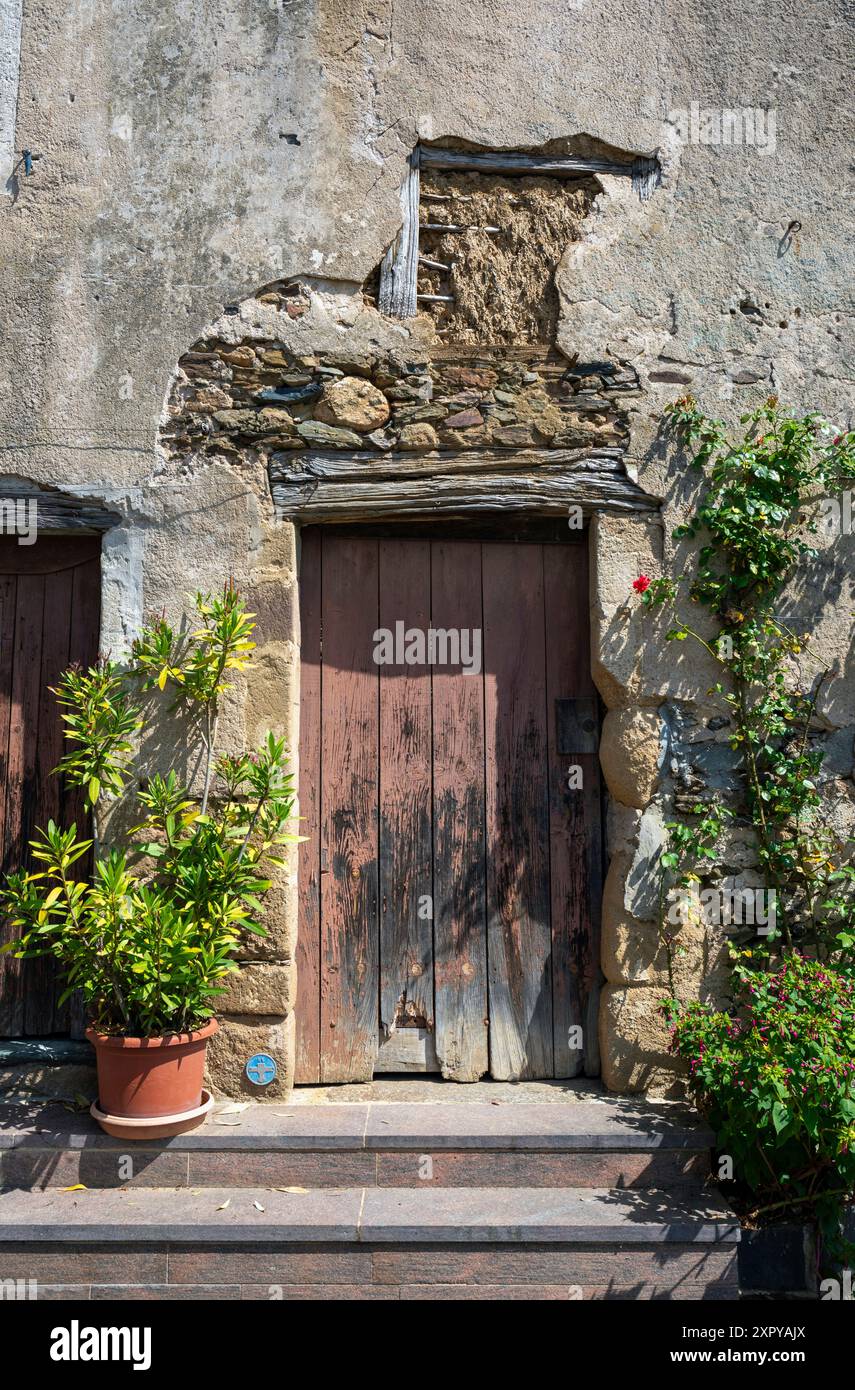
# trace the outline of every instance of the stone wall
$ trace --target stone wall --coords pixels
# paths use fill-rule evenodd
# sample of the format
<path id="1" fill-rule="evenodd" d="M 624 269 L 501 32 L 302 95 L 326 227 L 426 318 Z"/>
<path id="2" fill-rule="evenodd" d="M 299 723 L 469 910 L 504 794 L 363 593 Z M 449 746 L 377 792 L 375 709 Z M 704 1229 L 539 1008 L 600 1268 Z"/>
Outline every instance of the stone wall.
<path id="1" fill-rule="evenodd" d="M 710 803 L 726 803 L 735 817 L 715 846 L 715 858 L 700 874 L 699 890 L 737 891 L 766 886 L 758 870 L 757 847 L 740 790 L 737 755 L 730 746 L 731 720 L 711 689 L 720 673 L 696 643 L 666 643 L 663 636 L 673 619 L 644 609 L 632 593 L 632 581 L 640 574 L 679 573 L 679 563 L 665 531 L 649 521 L 601 516 L 593 524 L 592 649 L 595 679 L 608 709 L 603 723 L 600 758 L 609 798 L 607 825 L 608 868 L 603 895 L 601 961 L 605 982 L 599 1014 L 603 1077 L 610 1089 L 676 1096 L 682 1093 L 681 1069 L 669 1052 L 669 1036 L 659 1004 L 672 989 L 683 1001 L 699 998 L 722 1007 L 729 1003 L 728 928 L 690 919 L 678 931 L 670 975 L 660 921 L 658 857 L 664 846 L 667 824 Z M 849 658 L 836 663 L 836 678 L 827 690 L 810 742 L 826 754 L 819 782 L 829 823 L 845 837 L 855 824 L 852 712 L 842 716 L 840 699 L 852 676 Z M 786 620 L 798 630 L 806 623 L 831 562 L 826 551 L 814 560 L 804 592 L 793 594 Z M 682 615 L 700 627 L 697 610 Z"/>
<path id="2" fill-rule="evenodd" d="M 180 359 L 160 439 L 169 456 L 186 458 L 192 452 L 245 458 L 248 453 L 273 459 L 279 451 L 360 450 L 420 452 L 486 449 L 508 451 L 542 448 L 625 451 L 629 437 L 624 399 L 639 394 L 635 371 L 612 361 L 570 361 L 558 351 L 435 348 L 420 360 L 407 354 L 295 353 L 280 341 L 244 338 L 236 345 L 215 338 L 202 340 Z"/>

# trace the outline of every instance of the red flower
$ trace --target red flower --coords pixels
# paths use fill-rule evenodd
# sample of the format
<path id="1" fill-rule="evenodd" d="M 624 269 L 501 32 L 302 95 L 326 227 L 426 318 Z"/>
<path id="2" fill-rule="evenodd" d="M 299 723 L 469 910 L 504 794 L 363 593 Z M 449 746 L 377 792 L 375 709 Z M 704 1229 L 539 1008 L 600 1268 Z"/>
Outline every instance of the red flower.
<path id="1" fill-rule="evenodd" d="M 644 593 L 650 586 L 651 581 L 647 576 L 642 574 L 634 581 L 632 586 L 635 591 L 639 593 Z"/>

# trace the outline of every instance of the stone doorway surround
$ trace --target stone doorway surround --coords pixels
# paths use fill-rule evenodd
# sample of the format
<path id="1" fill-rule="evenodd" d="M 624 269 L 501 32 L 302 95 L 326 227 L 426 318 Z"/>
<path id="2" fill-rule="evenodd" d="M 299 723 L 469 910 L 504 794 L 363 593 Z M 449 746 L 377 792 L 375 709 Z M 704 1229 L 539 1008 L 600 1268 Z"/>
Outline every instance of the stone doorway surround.
<path id="1" fill-rule="evenodd" d="M 279 286 L 222 320 L 180 361 L 164 413 L 160 444 L 169 459 L 217 456 L 242 463 L 267 502 L 246 595 L 259 623 L 259 662 L 248 680 L 244 716 L 248 739 L 278 725 L 296 750 L 299 739 L 299 529 L 301 525 L 426 520 L 437 526 L 498 514 L 519 521 L 545 518 L 588 527 L 591 574 L 591 656 L 593 677 L 606 708 L 601 761 L 610 795 L 602 959 L 605 981 L 599 1013 L 602 1076 L 617 1091 L 673 1090 L 674 1079 L 658 1009 L 662 977 L 649 910 L 648 850 L 657 846 L 650 833 L 663 822 L 656 798 L 663 752 L 659 704 L 667 684 L 665 668 L 632 596 L 632 579 L 661 569 L 662 529 L 658 500 L 639 487 L 627 465 L 626 401 L 641 394 L 636 375 L 617 359 L 587 361 L 552 349 L 470 349 L 466 353 L 401 339 L 385 323 L 383 348 L 363 336 L 345 354 L 335 334 L 282 332 L 283 313 L 314 316 L 323 306 L 312 287 Z M 222 1003 L 226 1023 L 212 1046 L 212 1080 L 224 1094 L 256 1094 L 243 1075 L 244 1060 L 255 1050 L 270 1051 L 279 1061 L 279 1076 L 264 1098 L 286 1095 L 293 1075 L 295 983 L 299 952 L 295 862 L 267 912 L 269 937 L 253 942 Z M 470 399 L 499 392 L 499 420 L 485 412 L 473 429 Z"/>

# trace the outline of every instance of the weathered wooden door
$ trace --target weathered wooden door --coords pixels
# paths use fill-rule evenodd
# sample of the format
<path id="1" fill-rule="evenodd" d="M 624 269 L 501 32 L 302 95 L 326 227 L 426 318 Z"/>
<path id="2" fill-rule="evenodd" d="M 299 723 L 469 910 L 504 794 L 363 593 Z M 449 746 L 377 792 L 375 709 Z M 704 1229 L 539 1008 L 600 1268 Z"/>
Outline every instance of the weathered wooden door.
<path id="1" fill-rule="evenodd" d="M 586 544 L 364 536 L 311 528 L 302 532 L 300 804 L 307 841 L 300 848 L 297 1029 L 297 1081 L 340 1082 L 364 1079 L 379 1071 L 437 1070 L 450 1079 L 566 1077 L 596 1069 L 597 932 L 601 838 L 595 707 L 588 652 Z"/>
<path id="2" fill-rule="evenodd" d="M 62 722 L 50 687 L 70 661 L 91 664 L 97 655 L 100 617 L 100 537 L 87 537 L 40 539 L 32 545 L 21 545 L 12 537 L 0 537 L 0 872 L 5 873 L 28 862 L 28 843 L 35 828 L 51 819 L 86 827 L 82 798 L 65 790 L 61 779 L 50 776 L 63 753 Z M 5 954 L 0 957 L 0 1036 L 13 1037 L 56 1034 L 70 1031 L 70 1010 L 55 1005 L 60 992 L 52 960 L 21 962 Z M 0 922 L 0 942 L 14 934 Z"/>

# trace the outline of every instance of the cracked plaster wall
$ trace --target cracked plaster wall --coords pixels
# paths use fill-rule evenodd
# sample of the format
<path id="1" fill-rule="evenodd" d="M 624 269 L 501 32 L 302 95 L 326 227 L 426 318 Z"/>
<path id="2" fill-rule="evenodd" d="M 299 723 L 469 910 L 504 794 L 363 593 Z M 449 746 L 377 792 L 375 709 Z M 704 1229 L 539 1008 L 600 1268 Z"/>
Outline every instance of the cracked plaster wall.
<path id="1" fill-rule="evenodd" d="M 851 103 L 851 12 L 842 0 L 778 0 L 750 10 L 726 0 L 672 4 L 626 0 L 617 8 L 591 0 L 437 0 L 432 4 L 293 0 L 104 4 L 31 0 L 24 8 L 14 147 L 39 154 L 30 178 L 9 168 L 0 224 L 2 474 L 109 500 L 123 522 L 106 540 L 103 644 L 119 651 L 147 609 L 179 610 L 189 589 L 219 584 L 228 571 L 263 601 L 270 643 L 255 687 L 241 703 L 231 733 L 253 735 L 269 721 L 296 732 L 295 536 L 275 525 L 263 475 L 218 460 L 170 462 L 157 450 L 157 431 L 175 362 L 205 330 L 283 338 L 306 352 L 374 344 L 405 348 L 430 336 L 428 325 L 383 324 L 363 303 L 359 288 L 397 229 L 403 163 L 417 140 L 459 135 L 484 146 L 529 147 L 581 133 L 625 150 L 661 151 L 666 177 L 649 204 L 638 204 L 625 180 L 609 179 L 559 272 L 561 348 L 633 363 L 644 389 L 631 405 L 631 455 L 643 485 L 656 495 L 680 495 L 679 466 L 655 439 L 660 406 L 688 388 L 711 410 L 733 418 L 770 391 L 849 425 L 852 406 L 851 220 L 840 187 Z M 629 886 L 693 747 L 725 745 L 697 696 L 710 682 L 697 657 L 675 656 L 625 602 L 636 573 L 683 566 L 685 555 L 668 537 L 677 509 L 667 507 L 664 528 L 605 517 L 594 527 L 594 670 L 606 705 L 683 728 L 650 793 L 649 769 L 612 801 L 603 965 L 607 981 L 601 1022 L 607 1082 L 619 1090 L 671 1084 L 651 967 L 643 965 L 646 919 Z M 237 1092 L 242 1059 L 259 1041 L 288 1057 L 294 893 L 280 900 L 267 960 L 247 971 L 216 1054 L 218 1083 Z M 798 597 L 799 620 L 816 629 L 820 655 L 840 661 L 842 678 L 826 692 L 822 713 L 841 746 L 838 781 L 850 787 L 854 665 L 849 630 L 852 537 L 842 537 L 817 557 Z M 668 113 L 693 103 L 776 108 L 776 153 L 679 143 Z M 281 313 L 252 299 L 224 319 L 221 311 L 272 279 L 311 277 L 311 310 L 283 329 Z M 703 941 L 689 986 L 715 977 L 710 944 Z"/>

